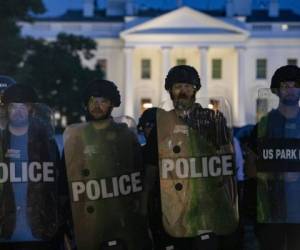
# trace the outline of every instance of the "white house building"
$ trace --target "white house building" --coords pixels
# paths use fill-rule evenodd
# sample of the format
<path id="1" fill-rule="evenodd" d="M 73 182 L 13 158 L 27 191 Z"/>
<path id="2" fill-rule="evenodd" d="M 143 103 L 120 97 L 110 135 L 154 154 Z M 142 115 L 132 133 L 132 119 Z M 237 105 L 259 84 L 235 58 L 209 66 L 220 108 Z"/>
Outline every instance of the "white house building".
<path id="1" fill-rule="evenodd" d="M 169 98 L 164 88 L 164 79 L 169 69 L 176 64 L 188 64 L 193 66 L 198 70 L 203 85 L 199 92 L 199 96 L 225 96 L 232 105 L 234 125 L 238 127 L 255 122 L 256 97 L 258 89 L 269 86 L 271 77 L 277 67 L 287 64 L 299 64 L 300 56 L 300 16 L 290 10 L 281 10 L 277 0 L 270 0 L 269 6 L 258 10 L 252 9 L 251 0 L 228 0 L 222 11 L 201 11 L 180 5 L 178 0 L 178 8 L 167 12 L 146 10 L 137 10 L 132 0 L 108 0 L 106 10 L 100 10 L 95 7 L 94 0 L 84 0 L 83 10 L 70 10 L 63 15 L 55 18 L 37 18 L 34 23 L 21 23 L 23 35 L 29 35 L 39 38 L 54 39 L 58 33 L 63 32 L 87 36 L 97 40 L 98 48 L 95 59 L 88 63 L 89 68 L 99 64 L 104 71 L 107 79 L 116 82 L 121 92 L 122 98 L 122 105 L 117 111 L 117 115 L 125 114 L 137 118 L 145 107 L 150 105 L 157 106 L 164 100 Z"/>

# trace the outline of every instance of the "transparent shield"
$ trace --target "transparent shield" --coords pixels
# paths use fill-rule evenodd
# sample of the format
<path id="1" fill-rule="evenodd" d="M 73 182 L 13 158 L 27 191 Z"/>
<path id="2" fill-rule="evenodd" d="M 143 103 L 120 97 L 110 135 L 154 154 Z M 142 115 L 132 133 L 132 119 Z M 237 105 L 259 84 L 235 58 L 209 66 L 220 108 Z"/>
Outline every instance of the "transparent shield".
<path id="1" fill-rule="evenodd" d="M 201 105 L 201 107 L 220 112 L 225 117 L 226 121 L 227 127 L 232 128 L 232 113 L 231 111 L 232 109 L 230 104 L 226 98 L 220 96 L 216 96 L 214 97 L 205 97 L 197 98 L 195 102 Z M 161 108 L 166 111 L 169 111 L 174 109 L 174 105 L 171 99 L 168 100 L 163 102 L 158 106 Z"/>
<path id="2" fill-rule="evenodd" d="M 122 123 L 127 124 L 128 128 L 133 132 L 136 134 L 137 134 L 137 125 L 134 119 L 128 116 L 124 116 L 126 115 L 123 116 L 113 117 L 113 120 L 117 123 Z"/>
<path id="3" fill-rule="evenodd" d="M 90 122 L 71 125 L 66 130 L 64 134 L 64 145 L 65 159 L 70 193 L 72 211 L 76 242 L 79 249 L 110 249 L 109 246 L 123 249 L 141 250 L 147 243 L 147 236 L 148 238 L 145 210 L 145 201 L 142 174 L 142 161 L 140 147 L 136 136 L 128 127 L 124 122 L 118 123 L 113 120 L 111 120 L 103 126 L 96 122 Z"/>
<path id="4" fill-rule="evenodd" d="M 213 232 L 217 234 L 229 234 L 237 228 L 238 221 L 237 196 L 235 177 L 234 155 L 231 125 L 231 113 L 227 100 L 217 98 L 205 98 L 197 99 L 195 104 L 187 111 L 181 112 L 177 109 L 173 109 L 171 103 L 165 103 L 161 106 L 166 108 L 157 111 L 157 128 L 160 170 L 160 183 L 163 223 L 166 232 L 174 237 L 192 237 L 207 232 Z"/>
<path id="5" fill-rule="evenodd" d="M 51 120 L 52 114 L 51 110 L 47 105 L 40 103 L 12 103 L 5 107 L 7 110 L 7 125 L 3 130 L 1 134 L 0 190 L 1 222 L 0 242 L 47 241 L 51 240 L 57 233 L 59 221 L 58 172 L 59 153 L 54 138 L 53 129 Z M 45 111 L 47 109 L 47 117 Z"/>
<path id="6" fill-rule="evenodd" d="M 300 119 L 299 98 L 300 90 L 296 88 L 290 88 L 288 89 L 263 89 L 259 91 L 259 97 L 257 101 L 257 115 L 258 119 L 257 128 L 257 154 L 258 158 L 257 165 L 257 221 L 263 223 L 300 223 L 300 202 L 298 198 L 300 190 Z"/>

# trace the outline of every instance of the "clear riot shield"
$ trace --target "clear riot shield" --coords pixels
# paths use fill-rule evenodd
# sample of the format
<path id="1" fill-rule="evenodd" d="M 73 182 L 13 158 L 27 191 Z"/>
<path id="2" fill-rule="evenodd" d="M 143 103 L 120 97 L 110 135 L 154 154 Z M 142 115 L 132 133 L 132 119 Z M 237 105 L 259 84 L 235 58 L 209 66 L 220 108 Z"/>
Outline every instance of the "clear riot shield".
<path id="1" fill-rule="evenodd" d="M 47 105 L 40 103 L 12 103 L 7 106 L 7 126 L 1 131 L 0 142 L 1 140 L 0 158 L 0 219 L 0 244 L 6 242 L 47 241 L 52 240 L 57 234 L 59 223 L 58 170 L 59 154 L 58 148 L 55 142 L 52 124 L 52 114 L 51 110 Z"/>
<path id="2" fill-rule="evenodd" d="M 113 117 L 113 120 L 117 123 L 122 123 L 127 124 L 128 128 L 135 134 L 137 135 L 137 126 L 135 120 L 129 116 L 120 116 L 116 117 Z"/>
<path id="3" fill-rule="evenodd" d="M 66 130 L 64 134 L 64 146 L 65 158 L 70 194 L 72 212 L 76 243 L 79 250 L 106 249 L 123 249 L 140 250 L 149 244 L 148 240 L 147 223 L 145 213 L 146 207 L 143 189 L 142 166 L 141 151 L 136 136 L 128 127 L 126 123 L 118 123 L 112 120 L 106 123 L 90 122 L 71 125 Z"/>
<path id="4" fill-rule="evenodd" d="M 204 98 L 198 99 L 189 112 L 179 115 L 170 102 L 164 104 L 157 114 L 157 127 L 160 173 L 160 183 L 163 224 L 167 233 L 174 237 L 193 237 L 202 233 L 213 232 L 219 235 L 228 234 L 236 230 L 238 223 L 237 191 L 235 177 L 233 144 L 230 107 L 224 98 L 218 97 L 214 98 Z"/>
<path id="5" fill-rule="evenodd" d="M 257 165 L 257 221 L 261 223 L 300 223 L 300 202 L 299 198 L 300 186 L 300 119 L 298 93 L 300 91 L 295 88 L 287 91 L 291 92 L 286 96 L 283 94 L 280 101 L 277 94 L 279 90 L 273 89 L 260 89 L 257 102 L 257 117 L 260 118 L 257 124 L 257 154 L 258 158 Z"/>

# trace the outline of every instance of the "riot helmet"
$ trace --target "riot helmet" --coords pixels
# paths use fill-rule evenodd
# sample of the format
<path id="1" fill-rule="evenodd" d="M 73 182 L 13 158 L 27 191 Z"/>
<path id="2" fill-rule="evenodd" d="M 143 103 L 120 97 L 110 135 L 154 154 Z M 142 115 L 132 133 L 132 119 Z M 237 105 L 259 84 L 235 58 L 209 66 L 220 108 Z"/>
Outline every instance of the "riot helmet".
<path id="1" fill-rule="evenodd" d="M 278 94 L 278 91 L 277 91 L 280 87 L 280 82 L 294 81 L 298 84 L 300 84 L 300 69 L 298 66 L 294 65 L 286 65 L 277 69 L 272 77 L 271 81 L 271 85 L 270 87 L 272 91 L 274 94 Z"/>
<path id="2" fill-rule="evenodd" d="M 201 87 L 201 81 L 199 75 L 197 71 L 194 67 L 187 65 L 177 65 L 170 69 L 165 80 L 165 88 L 167 91 L 171 91 L 170 90 L 175 83 L 185 83 L 193 85 L 197 92 Z"/>
<path id="3" fill-rule="evenodd" d="M 31 86 L 22 84 L 15 84 L 10 86 L 4 91 L 3 98 L 3 102 L 7 109 L 9 123 L 14 127 L 22 127 L 28 124 L 30 106 L 26 105 L 38 102 L 38 97 L 36 92 Z"/>
<path id="4" fill-rule="evenodd" d="M 84 94 L 84 105 L 86 108 L 86 119 L 87 121 L 94 120 L 100 120 L 105 119 L 109 117 L 113 107 L 119 107 L 121 103 L 120 93 L 119 92 L 117 87 L 113 82 L 106 80 L 99 80 L 97 79 L 88 84 Z M 106 99 L 110 101 L 112 105 L 110 109 L 107 114 L 103 117 L 99 119 L 94 117 L 91 113 L 91 110 L 89 110 L 89 106 L 93 101 L 97 102 L 97 98 L 102 98 Z"/>
<path id="5" fill-rule="evenodd" d="M 6 105 L 12 103 L 34 103 L 38 102 L 38 96 L 35 90 L 35 89 L 28 85 L 22 84 L 15 84 L 10 86 L 6 89 L 5 90 L 3 94 L 3 103 Z"/>

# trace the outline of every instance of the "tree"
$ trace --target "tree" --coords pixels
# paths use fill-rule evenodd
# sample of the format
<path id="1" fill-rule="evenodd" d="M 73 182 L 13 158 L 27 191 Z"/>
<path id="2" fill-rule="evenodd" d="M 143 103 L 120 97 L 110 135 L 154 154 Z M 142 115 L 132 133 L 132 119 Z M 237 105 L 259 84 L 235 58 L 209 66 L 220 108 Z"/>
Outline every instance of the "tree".
<path id="1" fill-rule="evenodd" d="M 55 110 L 59 111 L 61 115 L 66 116 L 69 123 L 78 122 L 83 114 L 82 103 L 82 95 L 86 83 L 96 78 L 101 78 L 102 74 L 100 69 L 90 69 L 82 65 L 82 59 L 89 60 L 94 56 L 93 52 L 96 48 L 96 42 L 90 39 L 78 36 L 63 34 L 59 34 L 55 41 L 37 40 L 30 38 L 27 39 L 27 51 L 24 57 L 23 65 L 17 76 L 17 81 L 29 84 L 37 90 L 42 101 L 47 104 Z"/>
<path id="2" fill-rule="evenodd" d="M 17 24 L 20 21 L 33 21 L 32 14 L 39 14 L 44 12 L 45 10 L 42 0 L 5 0 L 0 2 L 0 74 L 10 75 L 15 78 L 18 82 L 28 84 L 36 88 L 42 101 L 61 113 L 62 115 L 66 116 L 69 123 L 78 121 L 83 112 L 81 105 L 81 96 L 85 83 L 97 77 L 102 77 L 100 69 L 91 69 L 83 67 L 81 58 L 88 60 L 93 57 L 93 52 L 96 48 L 96 43 L 90 39 L 78 36 L 60 34 L 55 41 L 51 42 L 44 40 L 36 40 L 32 38 L 27 38 L 21 37 L 20 28 Z"/>
<path id="3" fill-rule="evenodd" d="M 19 63 L 22 61 L 23 55 L 26 49 L 24 39 L 20 35 L 20 29 L 17 24 L 18 21 L 32 21 L 30 14 L 39 14 L 44 12 L 45 10 L 44 6 L 41 0 L 7 0 L 3 1 L 0 1 L 0 49 L 0 74 L 5 74 L 13 76 L 17 73 Z"/>

